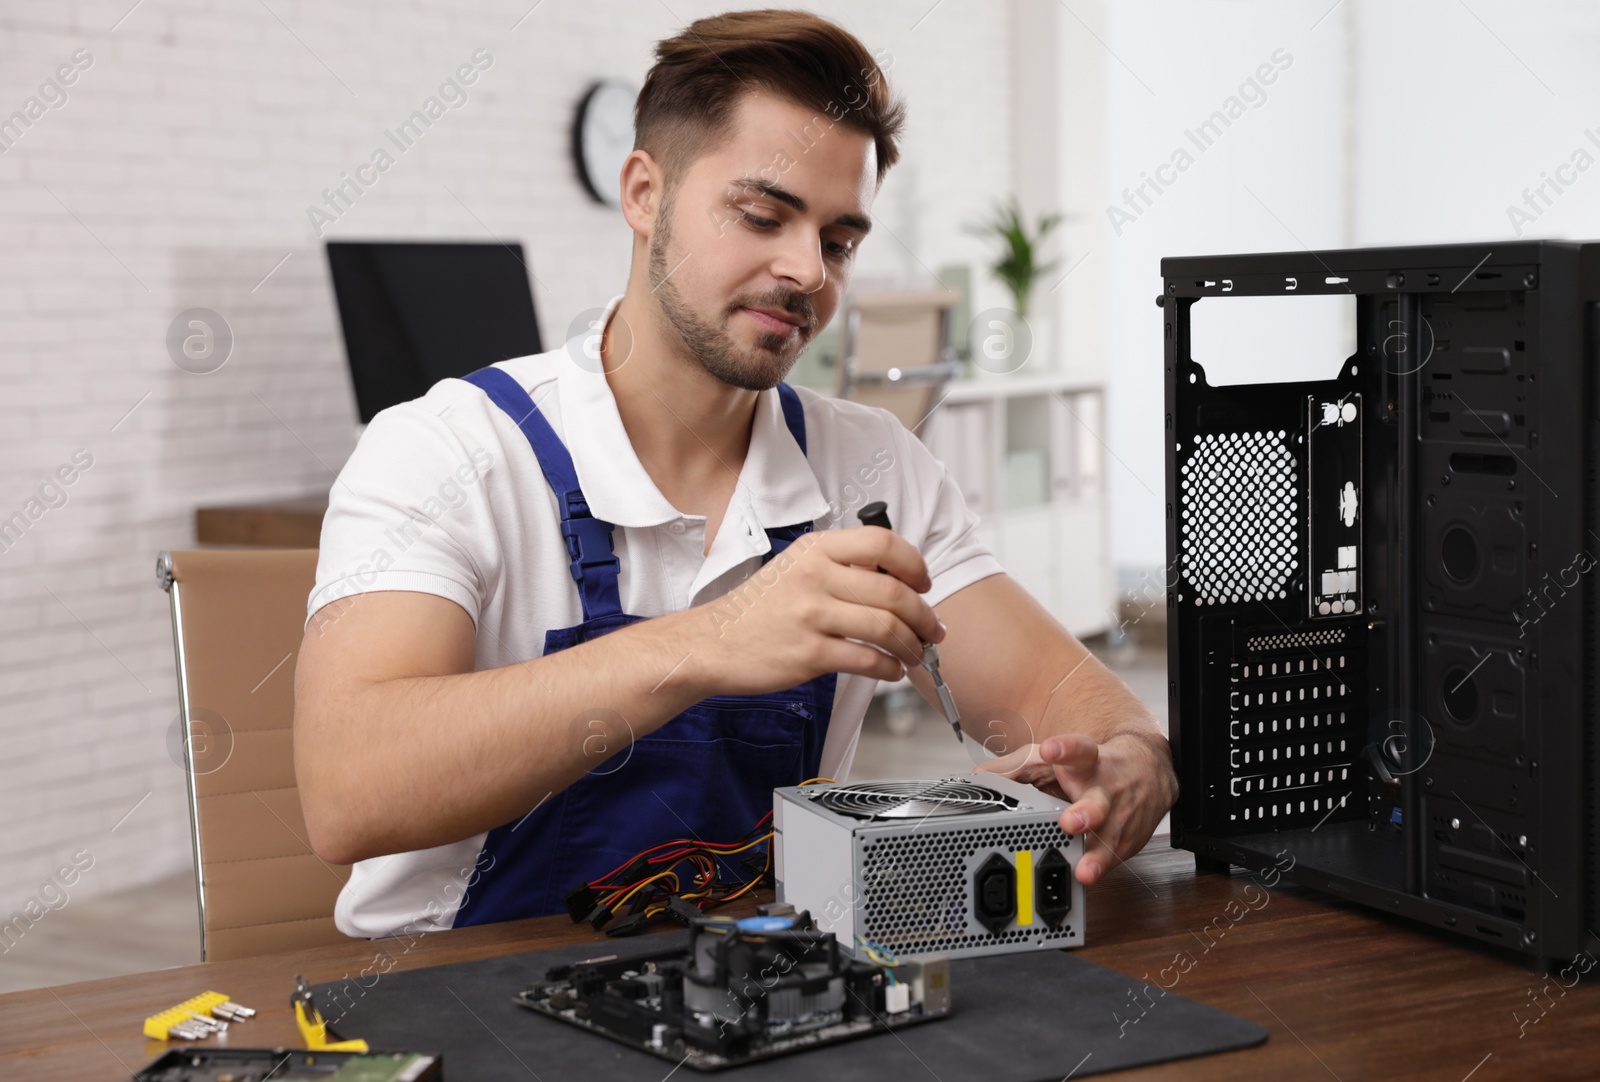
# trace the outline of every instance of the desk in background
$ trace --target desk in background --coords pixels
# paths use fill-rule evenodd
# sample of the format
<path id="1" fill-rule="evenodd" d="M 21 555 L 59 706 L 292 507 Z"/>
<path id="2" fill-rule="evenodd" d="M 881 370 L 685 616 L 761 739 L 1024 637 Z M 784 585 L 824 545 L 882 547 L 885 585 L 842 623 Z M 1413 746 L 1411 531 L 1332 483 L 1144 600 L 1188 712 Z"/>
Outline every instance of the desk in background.
<path id="1" fill-rule="evenodd" d="M 1600 1046 L 1600 965 L 1569 982 L 1533 976 L 1517 958 L 1283 882 L 1268 888 L 1246 873 L 1195 875 L 1192 854 L 1170 849 L 1159 835 L 1145 851 L 1088 890 L 1087 945 L 1078 955 L 1129 975 L 1132 990 L 1143 980 L 1171 985 L 1171 990 L 1259 1022 L 1271 1033 L 1265 1046 L 1105 1076 L 1133 1080 L 1339 1079 L 1343 1082 L 1398 1078 L 1438 1079 L 1442 1082 L 1594 1078 Z M 123 1080 L 164 1049 L 141 1035 L 143 1017 L 207 989 L 222 991 L 261 1013 L 229 1033 L 234 1046 L 300 1046 L 288 1001 L 296 972 L 314 983 L 358 975 L 386 950 L 402 970 L 543 949 L 581 941 L 610 942 L 586 926 L 551 917 L 435 933 L 411 941 L 365 942 L 166 970 L 0 996 L 0 1077 L 9 1080 Z M 723 911 L 742 916 L 771 896 L 762 892 Z M 1104 1006 L 1128 1019 L 1138 1013 L 1126 1000 Z M 1128 1040 L 1140 1039 L 1136 1022 L 1127 1027 Z M 508 1055 L 509 1078 L 523 1071 Z M 418 1033 L 416 1045 L 426 1051 L 427 1034 Z"/>

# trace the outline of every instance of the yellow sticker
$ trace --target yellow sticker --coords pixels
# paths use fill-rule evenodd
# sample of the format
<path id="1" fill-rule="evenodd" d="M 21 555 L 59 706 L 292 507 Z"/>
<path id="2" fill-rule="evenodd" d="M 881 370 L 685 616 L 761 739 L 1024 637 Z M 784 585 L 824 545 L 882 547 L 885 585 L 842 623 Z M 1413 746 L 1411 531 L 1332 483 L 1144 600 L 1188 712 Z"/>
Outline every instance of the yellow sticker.
<path id="1" fill-rule="evenodd" d="M 1034 918 L 1033 854 L 1031 850 L 1015 851 L 1015 864 L 1017 891 L 1017 923 L 1019 927 L 1027 927 L 1033 925 Z"/>

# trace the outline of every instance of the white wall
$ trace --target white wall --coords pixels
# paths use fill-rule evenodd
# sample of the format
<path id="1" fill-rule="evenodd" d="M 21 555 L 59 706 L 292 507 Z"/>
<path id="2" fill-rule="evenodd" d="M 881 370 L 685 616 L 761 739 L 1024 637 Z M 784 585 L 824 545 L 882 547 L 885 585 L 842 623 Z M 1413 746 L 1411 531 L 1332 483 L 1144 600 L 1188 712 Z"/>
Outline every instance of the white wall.
<path id="1" fill-rule="evenodd" d="M 1107 110 L 1106 202 L 1099 209 L 1096 256 L 1108 277 L 1106 343 L 1110 385 L 1110 432 L 1114 562 L 1121 568 L 1161 568 L 1165 561 L 1161 310 L 1153 304 L 1162 287 L 1159 265 L 1162 256 L 1338 247 L 1345 241 L 1342 143 L 1345 22 L 1339 10 L 1311 29 L 1332 2 L 1261 4 L 1161 1 L 1110 4 L 1108 21 Z M 1188 137 L 1202 124 L 1232 96 L 1258 98 L 1202 149 Z M 1174 178 L 1159 194 L 1148 188 L 1129 208 L 1123 195 L 1151 174 Z M 1272 84 L 1240 91 L 1263 64 L 1274 65 Z M 1180 149 L 1192 156 L 1192 165 L 1156 174 Z M 1108 205 L 1131 216 L 1113 222 Z"/>
<path id="2" fill-rule="evenodd" d="M 1107 144 L 1110 121 L 1107 97 L 1107 69 L 1116 63 L 1107 51 L 1108 15 L 1104 0 L 1076 0 L 1070 5 L 1058 4 L 1055 32 L 1060 66 L 1055 88 L 1061 132 L 1057 150 L 1057 176 L 1060 192 L 1059 207 L 1068 215 L 1059 238 L 1060 267 L 1044 285 L 1054 302 L 1060 326 L 1063 368 L 1078 379 L 1107 381 L 1109 370 L 1106 309 L 1110 266 L 1103 209 L 1107 200 Z M 1104 441 L 1110 431 L 1096 433 Z"/>
<path id="3" fill-rule="evenodd" d="M 1358 127 L 1355 154 L 1362 166 L 1357 175 L 1354 229 L 1359 244 L 1487 241 L 1523 239 L 1594 239 L 1600 236 L 1600 34 L 1600 6 L 1586 0 L 1477 0 L 1467 8 L 1451 0 L 1397 5 L 1364 0 L 1357 6 L 1361 63 L 1366 76 L 1357 84 L 1357 104 L 1364 122 Z M 1563 193 L 1550 187 L 1527 208 L 1523 192 L 1559 175 L 1576 179 Z M 1579 148 L 1592 157 L 1586 170 L 1567 169 Z M 1525 210 L 1534 220 L 1512 223 L 1509 207 Z"/>
<path id="4" fill-rule="evenodd" d="M 166 736 L 177 714 L 167 601 L 153 580 L 157 552 L 191 545 L 195 506 L 324 490 L 353 447 L 358 430 L 320 248 L 305 212 L 480 48 L 493 56 L 459 108 L 450 110 L 327 231 L 327 238 L 408 237 L 521 240 L 530 255 L 535 300 L 547 343 L 565 337 L 571 319 L 621 290 L 627 274 L 630 236 L 618 213 L 588 201 L 566 154 L 571 113 L 590 80 L 611 75 L 641 81 L 655 40 L 729 3 L 545 0 L 512 29 L 533 1 L 426 3 L 171 0 L 82 3 L 11 0 L 0 10 L 0 118 L 17 108 L 79 48 L 93 61 L 49 110 L 0 157 L 0 518 L 11 516 L 81 448 L 93 462 L 0 558 L 0 817 L 0 914 L 20 906 L 72 852 L 86 847 L 96 861 L 73 890 L 84 896 L 126 887 L 189 867 L 187 811 Z M 929 284 L 937 265 L 982 257 L 982 243 L 959 229 L 1011 185 L 1007 6 L 968 0 L 809 4 L 894 56 L 888 79 L 911 105 L 901 164 L 887 177 L 857 274 Z M 231 359 L 209 376 L 179 370 L 164 346 L 169 322 L 191 306 L 221 312 L 237 339 Z"/>

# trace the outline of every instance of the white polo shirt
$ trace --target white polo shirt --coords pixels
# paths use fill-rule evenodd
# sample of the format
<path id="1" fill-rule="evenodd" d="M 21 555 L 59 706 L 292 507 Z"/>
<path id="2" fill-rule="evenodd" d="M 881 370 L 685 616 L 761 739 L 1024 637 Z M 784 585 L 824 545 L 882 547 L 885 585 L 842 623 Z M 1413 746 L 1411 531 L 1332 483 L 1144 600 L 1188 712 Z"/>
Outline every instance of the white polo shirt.
<path id="1" fill-rule="evenodd" d="M 896 530 L 922 552 L 933 584 L 923 598 L 933 606 L 974 581 L 1004 570 L 974 530 L 978 523 L 944 466 L 889 411 L 795 387 L 804 409 L 808 453 L 803 455 L 785 423 L 777 389 L 759 393 L 746 461 L 709 553 L 703 555 L 706 517 L 680 513 L 658 490 L 631 447 L 605 374 L 582 353 L 586 334 L 558 348 L 498 363 L 528 392 L 567 449 L 594 517 L 612 523 L 624 611 L 649 618 L 718 598 L 758 569 L 771 546 L 765 529 L 811 521 L 818 530 L 860 525 L 855 512 L 871 500 L 886 500 Z M 370 422 L 332 488 L 306 620 L 325 605 L 369 591 L 402 590 L 436 594 L 458 603 L 475 622 L 477 671 L 542 657 L 546 630 L 579 624 L 583 617 L 553 493 L 524 434 L 476 385 L 446 378 L 417 399 L 382 410 Z M 348 936 L 375 936 L 449 928 L 486 834 L 453 844 L 359 861 L 336 903 L 336 925 Z M 840 673 L 821 763 L 823 776 L 846 778 L 876 680 Z M 618 294 L 604 310 L 607 323 L 623 298 Z"/>

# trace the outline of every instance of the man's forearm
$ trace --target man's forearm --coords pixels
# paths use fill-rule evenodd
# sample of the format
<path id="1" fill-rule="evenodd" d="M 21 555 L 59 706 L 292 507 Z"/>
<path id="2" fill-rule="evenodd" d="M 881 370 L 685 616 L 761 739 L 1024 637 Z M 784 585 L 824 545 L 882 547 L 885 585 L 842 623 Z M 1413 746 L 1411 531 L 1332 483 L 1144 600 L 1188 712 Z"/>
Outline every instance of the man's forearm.
<path id="1" fill-rule="evenodd" d="M 1037 743 L 1050 736 L 1076 732 L 1090 736 L 1100 748 L 1100 761 L 1104 763 L 1108 748 L 1125 747 L 1132 756 L 1131 761 L 1146 764 L 1140 772 L 1143 782 L 1135 791 L 1142 791 L 1163 812 L 1172 806 L 1178 795 L 1178 784 L 1169 742 L 1153 714 L 1128 686 L 1085 648 L 1078 644 L 1085 653 L 1067 667 L 1071 675 L 1054 685 L 1039 715 Z"/>
<path id="2" fill-rule="evenodd" d="M 311 795 L 319 802 L 312 837 L 320 854 L 341 864 L 386 853 L 427 848 L 468 837 L 523 815 L 711 692 L 695 685 L 692 667 L 681 664 L 704 627 L 704 615 L 691 610 L 636 623 L 557 653 L 492 670 L 448 675 L 391 679 L 348 688 L 333 703 L 318 703 L 318 759 L 298 758 L 297 767 L 311 825 Z"/>
<path id="3" fill-rule="evenodd" d="M 1071 732 L 1084 733 L 1100 744 L 1120 736 L 1136 736 L 1155 747 L 1165 748 L 1166 740 L 1154 715 L 1123 681 L 1082 645 L 1076 644 L 1083 654 L 1057 670 L 1067 672 L 1043 695 L 1044 706 L 1037 712 L 1039 732 L 1032 742 L 1040 742 L 1048 736 Z"/>

